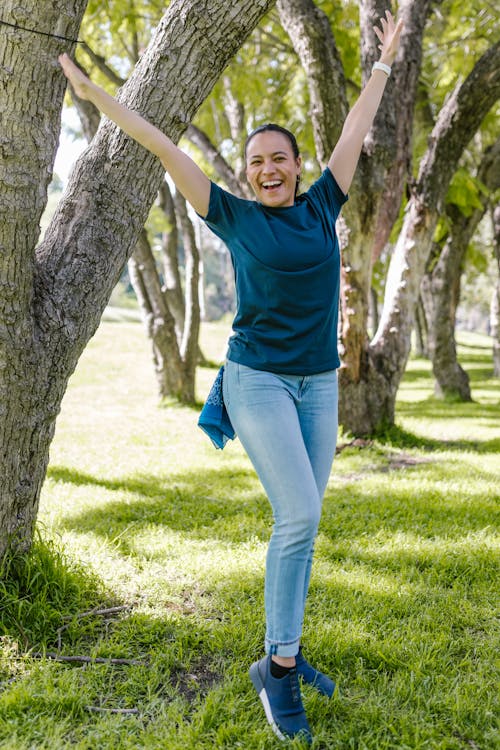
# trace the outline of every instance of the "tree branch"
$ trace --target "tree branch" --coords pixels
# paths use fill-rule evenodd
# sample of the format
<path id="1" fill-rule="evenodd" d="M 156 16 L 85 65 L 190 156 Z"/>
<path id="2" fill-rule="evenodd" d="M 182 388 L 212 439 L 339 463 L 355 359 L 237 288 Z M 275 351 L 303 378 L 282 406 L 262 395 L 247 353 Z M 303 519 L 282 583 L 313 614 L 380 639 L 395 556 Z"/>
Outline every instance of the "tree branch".
<path id="1" fill-rule="evenodd" d="M 441 210 L 443 205 L 449 183 L 464 149 L 479 127 L 483 119 L 500 95 L 500 41 L 485 52 L 464 81 L 457 86 L 441 110 L 429 139 L 429 146 L 420 167 L 416 188 L 416 192 L 427 206 Z"/>
<path id="2" fill-rule="evenodd" d="M 197 147 L 201 150 L 207 160 L 217 171 L 220 176 L 224 181 L 231 192 L 239 197 L 244 198 L 249 197 L 245 193 L 233 170 L 206 134 L 193 124 L 189 124 L 185 136 Z"/>
<path id="3" fill-rule="evenodd" d="M 310 97 L 311 118 L 318 161 L 325 167 L 341 131 L 348 109 L 343 68 L 327 16 L 310 0 L 278 0 L 277 7 L 282 25 L 289 35 L 295 50 L 298 55 L 307 77 Z"/>
<path id="4" fill-rule="evenodd" d="M 97 68 L 114 84 L 118 86 L 121 86 L 125 84 L 126 80 L 121 77 L 106 63 L 105 58 L 96 54 L 86 42 L 83 42 L 82 47 Z"/>

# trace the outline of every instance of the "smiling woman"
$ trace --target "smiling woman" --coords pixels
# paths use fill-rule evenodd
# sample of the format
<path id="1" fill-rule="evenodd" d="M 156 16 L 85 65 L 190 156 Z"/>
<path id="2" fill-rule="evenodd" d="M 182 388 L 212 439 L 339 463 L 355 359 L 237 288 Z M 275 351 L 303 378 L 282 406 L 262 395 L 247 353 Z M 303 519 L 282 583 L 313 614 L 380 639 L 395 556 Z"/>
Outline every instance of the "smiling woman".
<path id="1" fill-rule="evenodd" d="M 291 132 L 275 124 L 271 123 L 259 127 L 248 136 L 245 144 L 246 172 L 250 184 L 258 200 L 265 205 L 280 207 L 293 206 L 298 190 L 302 163 L 295 137 Z"/>
<path id="2" fill-rule="evenodd" d="M 376 32 L 380 42 L 381 55 L 368 82 L 348 116 L 325 171 L 304 195 L 296 195 L 302 163 L 294 136 L 285 129 L 275 125 L 262 126 L 251 134 L 246 143 L 247 175 L 257 200 L 241 200 L 213 183 L 164 133 L 113 99 L 83 75 L 64 54 L 59 61 L 80 98 L 89 99 L 126 132 L 159 157 L 177 187 L 213 231 L 229 246 L 236 274 L 237 310 L 222 380 L 223 400 L 231 421 L 269 497 L 275 522 L 266 560 L 265 605 L 266 613 L 265 656 L 250 667 L 250 677 L 264 707 L 267 719 L 280 740 L 300 735 L 309 742 L 313 739 L 301 699 L 299 677 L 330 698 L 335 690 L 334 682 L 306 662 L 301 645 L 302 624 L 323 497 L 335 452 L 337 429 L 337 369 L 340 363 L 337 348 L 337 331 L 340 273 L 340 256 L 335 224 L 359 159 L 362 144 L 377 112 L 398 46 L 402 26 L 387 12 Z"/>

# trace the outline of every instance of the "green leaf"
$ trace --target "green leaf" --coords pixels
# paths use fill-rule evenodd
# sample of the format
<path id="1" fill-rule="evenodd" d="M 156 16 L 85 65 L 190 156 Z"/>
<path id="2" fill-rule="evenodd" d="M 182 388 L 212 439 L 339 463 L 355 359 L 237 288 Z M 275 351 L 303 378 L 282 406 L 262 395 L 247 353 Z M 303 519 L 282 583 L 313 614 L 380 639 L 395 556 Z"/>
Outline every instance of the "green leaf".
<path id="1" fill-rule="evenodd" d="M 475 209 L 481 209 L 483 206 L 480 196 L 484 191 L 488 192 L 484 185 L 483 185 L 464 168 L 460 167 L 453 177 L 448 190 L 446 198 L 446 202 L 457 206 L 463 215 L 469 217 Z"/>

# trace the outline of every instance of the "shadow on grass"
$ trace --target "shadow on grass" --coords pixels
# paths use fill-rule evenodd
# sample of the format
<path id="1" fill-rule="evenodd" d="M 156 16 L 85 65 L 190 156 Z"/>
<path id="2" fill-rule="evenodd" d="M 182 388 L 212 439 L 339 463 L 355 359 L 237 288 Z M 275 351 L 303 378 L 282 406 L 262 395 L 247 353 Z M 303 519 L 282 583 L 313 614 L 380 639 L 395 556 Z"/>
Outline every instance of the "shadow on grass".
<path id="1" fill-rule="evenodd" d="M 272 520 L 268 502 L 255 476 L 250 470 L 224 471 L 187 472 L 163 478 L 153 476 L 110 481 L 53 466 L 49 474 L 52 480 L 99 486 L 120 493 L 120 497 L 74 512 L 68 511 L 59 524 L 62 528 L 118 540 L 121 552 L 137 556 L 142 553 L 134 542 L 134 536 L 152 527 L 182 534 L 180 539 L 213 540 L 229 545 L 237 545 L 255 538 L 265 541 L 269 538 Z M 374 492 L 373 482 L 366 493 L 352 482 L 332 479 L 326 494 L 323 525 L 335 537 L 342 533 L 351 539 L 359 535 L 376 534 L 383 528 L 393 533 L 404 532 L 421 533 L 425 538 L 439 534 L 460 538 L 471 530 L 481 529 L 491 523 L 492 499 L 482 497 L 480 488 L 474 502 L 455 495 L 448 497 L 436 488 L 436 469 L 435 465 L 422 464 L 398 471 L 400 475 L 412 478 L 413 484 L 401 486 L 391 480 L 398 472 L 385 474 L 379 491 Z M 452 486 L 459 486 L 464 470 L 462 463 L 451 461 L 439 468 L 438 480 L 448 480 Z M 476 481 L 493 482 L 496 478 L 487 472 L 475 470 Z M 380 471 L 376 468 L 365 473 L 366 478 L 380 478 Z"/>
<path id="2" fill-rule="evenodd" d="M 418 360 L 413 360 L 411 367 L 407 368 L 404 374 L 404 383 L 412 384 L 418 381 L 425 381 L 423 384 L 428 391 L 429 386 L 429 382 L 432 378 L 432 371 L 423 368 L 421 369 L 415 366 Z"/>
<path id="3" fill-rule="evenodd" d="M 105 601 L 110 602 L 110 598 L 97 575 L 91 573 L 84 567 L 73 562 L 52 542 L 44 541 L 37 535 L 29 552 L 23 553 L 8 552 L 0 567 L 0 635 L 10 635 L 16 637 L 26 649 L 35 644 L 40 648 L 53 641 L 50 634 L 67 618 L 77 612 L 90 609 Z"/>
<path id="4" fill-rule="evenodd" d="M 158 525 L 203 538 L 214 536 L 228 542 L 237 542 L 261 535 L 265 538 L 269 536 L 270 513 L 268 503 L 252 470 L 194 471 L 162 477 L 158 475 L 144 475 L 113 480 L 96 477 L 62 467 L 50 467 L 48 473 L 48 479 L 74 484 L 101 487 L 120 494 L 120 499 L 109 501 L 74 514 L 68 511 L 62 522 L 63 527 L 105 535 L 116 535 L 132 524 L 135 530 L 153 525 Z M 123 494 L 133 496 L 124 499 Z"/>
<path id="5" fill-rule="evenodd" d="M 478 350 L 483 351 L 489 353 L 486 355 L 481 355 L 484 360 L 491 360 L 491 357 L 493 342 L 486 344 L 482 344 L 477 342 L 471 343 L 465 342 L 458 334 L 458 338 L 457 342 L 459 349 L 473 351 Z M 467 360 L 469 360 L 469 355 L 467 355 Z"/>
<path id="6" fill-rule="evenodd" d="M 92 697 L 97 691 L 97 702 L 112 703 L 102 711 L 114 710 L 115 705 L 121 706 L 127 691 L 133 701 L 150 700 L 152 692 L 156 699 L 172 700 L 182 696 L 186 701 L 186 714 L 191 712 L 189 704 L 205 695 L 221 681 L 220 655 L 212 645 L 212 625 L 210 619 L 199 618 L 195 630 L 190 616 L 194 612 L 176 605 L 174 615 L 165 607 L 164 612 L 145 613 L 136 610 L 137 603 L 120 601 L 105 589 L 98 575 L 72 560 L 53 543 L 37 538 L 28 553 L 6 555 L 0 568 L 0 700 L 12 689 L 14 697 L 1 706 L 0 745 L 5 722 L 19 713 L 24 720 L 27 709 L 52 716 L 56 724 L 67 713 L 86 724 L 87 720 L 82 712 L 80 691 L 85 688 Z M 75 693 L 65 677 L 67 671 L 76 669 L 82 674 Z M 39 665 L 33 670 L 32 659 Z M 33 690 L 32 704 L 28 695 Z"/>
<path id="7" fill-rule="evenodd" d="M 479 381 L 487 381 L 493 377 L 492 349 L 492 345 L 470 344 L 458 342 L 458 359 L 461 365 L 469 376 L 472 386 Z M 412 355 L 409 360 L 409 365 L 406 370 L 404 376 L 404 381 L 410 383 L 414 382 L 421 379 L 426 379 L 432 385 L 434 381 L 431 360 Z"/>
<path id="8" fill-rule="evenodd" d="M 481 540 L 469 536 L 491 523 L 491 498 L 461 500 L 425 480 L 435 466 L 421 463 L 403 475 L 416 478 L 410 489 L 388 480 L 378 491 L 329 484 L 306 619 L 305 645 L 314 644 L 320 666 L 341 674 L 346 688 L 347 709 L 359 713 L 359 704 L 369 699 L 374 683 L 385 701 L 398 700 L 407 713 L 417 713 L 430 723 L 443 700 L 442 675 L 447 675 L 444 695 L 454 702 L 456 681 L 470 679 L 481 668 L 483 685 L 494 685 L 494 676 L 486 672 L 494 660 L 493 607 L 487 584 L 494 579 L 495 560 Z M 138 723 L 122 722 L 113 726 L 113 742 L 103 747 L 162 744 L 169 731 L 187 738 L 184 747 L 193 747 L 190 725 L 200 710 L 211 730 L 244 721 L 249 708 L 247 696 L 257 700 L 245 675 L 249 663 L 260 654 L 264 626 L 262 571 L 251 567 L 243 575 L 218 573 L 176 598 L 145 587 L 140 604 L 147 611 L 129 611 L 104 623 L 97 618 L 84 624 L 78 614 L 105 600 L 93 578 L 78 571 L 49 546 L 34 562 L 30 576 L 21 572 L 23 585 L 12 591 L 12 614 L 2 631 L 16 639 L 21 629 L 26 632 L 25 646 L 54 644 L 67 615 L 74 620 L 62 637 L 63 653 L 88 653 L 100 657 L 124 657 L 141 661 L 141 666 L 50 664 L 40 661 L 38 669 L 29 671 L 15 657 L 8 665 L 4 722 L 25 721 L 28 712 L 42 714 L 55 723 L 70 718 L 73 738 L 97 731 L 95 720 L 81 706 L 97 705 L 105 710 L 137 706 Z M 67 516 L 62 526 L 106 537 L 134 524 L 133 531 L 156 524 L 184 532 L 182 536 L 209 537 L 237 544 L 259 533 L 268 538 L 270 518 L 267 502 L 251 471 L 180 473 L 169 478 L 147 476 L 108 480 L 58 467 L 50 468 L 51 480 L 131 494 Z M 334 747 L 346 718 L 330 713 L 324 720 L 325 747 Z M 457 462 L 439 467 L 455 487 L 462 468 Z M 372 714 L 364 731 L 368 738 L 381 720 Z M 140 557 L 140 551 L 114 547 L 117 565 L 119 552 Z M 16 609 L 17 601 L 37 602 L 37 609 Z M 387 686 L 387 676 L 397 676 L 401 686 Z M 78 679 L 70 682 L 65 675 L 76 668 Z M 149 724 L 149 744 L 144 741 L 144 726 Z M 175 563 L 163 558 L 159 564 L 174 568 Z M 176 703 L 170 715 L 161 707 Z M 404 691 L 403 684 L 412 684 L 411 694 Z M 35 616 L 38 630 L 30 630 Z"/>
<path id="9" fill-rule="evenodd" d="M 456 440 L 438 439 L 418 435 L 405 429 L 398 425 L 394 425 L 384 432 L 377 435 L 377 441 L 384 445 L 388 445 L 402 449 L 409 449 L 416 448 L 428 451 L 472 451 L 481 453 L 500 452 L 500 437 L 482 441 L 478 440 L 468 440 L 460 439 Z M 426 418 L 426 409 L 420 404 L 407 404 L 398 404 L 397 416 L 406 417 L 413 417 Z M 492 426 L 496 426 L 498 422 L 498 408 L 492 407 L 489 413 L 492 418 Z M 451 418 L 449 414 L 450 404 L 441 411 L 441 419 Z M 440 415 L 433 410 L 433 418 L 438 419 Z M 480 418 L 476 412 L 472 418 Z M 496 413 L 496 418 L 492 417 Z M 436 412 L 440 409 L 436 408 Z"/>

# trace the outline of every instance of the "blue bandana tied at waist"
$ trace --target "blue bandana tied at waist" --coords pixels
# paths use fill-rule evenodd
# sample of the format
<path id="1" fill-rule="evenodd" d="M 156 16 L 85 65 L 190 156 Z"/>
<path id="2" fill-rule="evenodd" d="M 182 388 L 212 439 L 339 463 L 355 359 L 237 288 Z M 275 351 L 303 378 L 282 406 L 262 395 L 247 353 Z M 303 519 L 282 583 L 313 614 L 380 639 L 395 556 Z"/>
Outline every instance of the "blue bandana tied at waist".
<path id="1" fill-rule="evenodd" d="M 200 414 L 198 425 L 210 438 L 216 448 L 223 449 L 228 439 L 234 439 L 236 435 L 225 407 L 223 396 L 223 380 L 224 366 L 222 366 L 219 371 Z"/>

